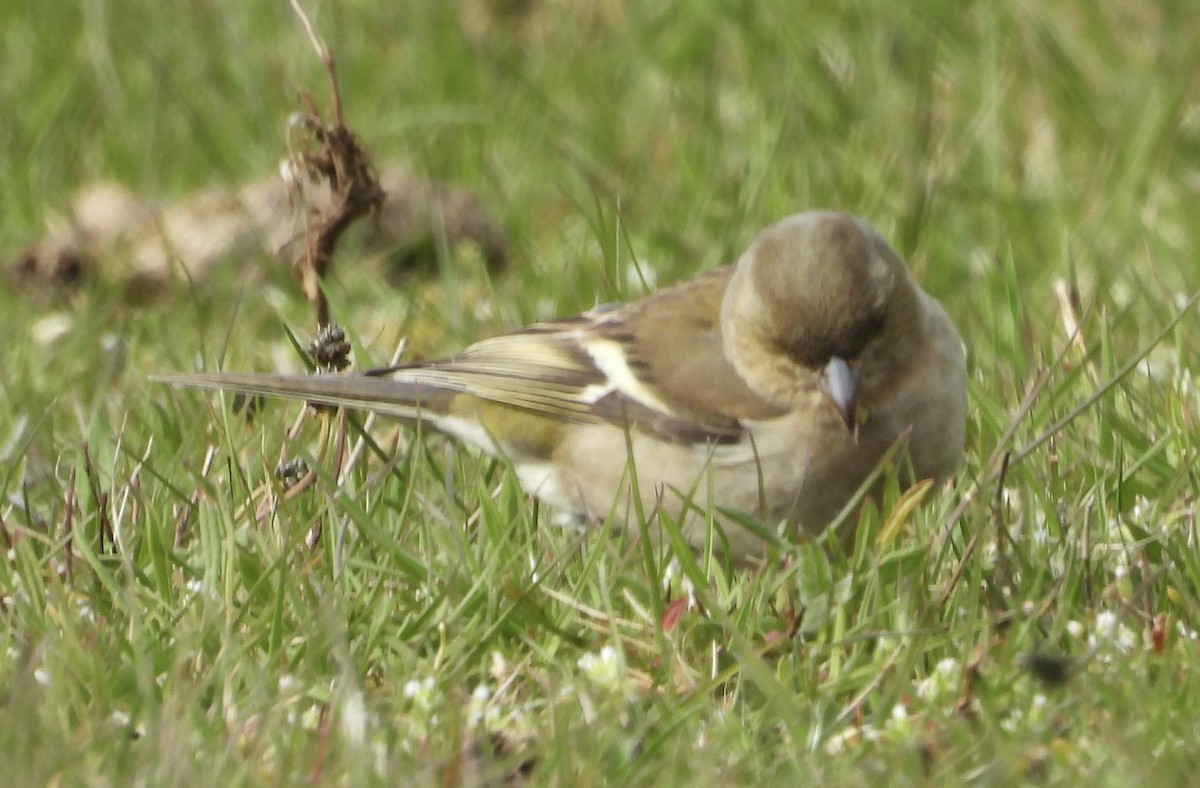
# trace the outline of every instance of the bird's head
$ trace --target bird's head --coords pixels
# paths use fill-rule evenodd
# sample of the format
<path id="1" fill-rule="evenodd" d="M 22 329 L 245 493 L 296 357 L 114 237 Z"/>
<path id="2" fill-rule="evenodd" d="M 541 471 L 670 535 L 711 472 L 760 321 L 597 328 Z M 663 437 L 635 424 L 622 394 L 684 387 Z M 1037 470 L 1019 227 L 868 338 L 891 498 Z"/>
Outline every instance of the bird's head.
<path id="1" fill-rule="evenodd" d="M 741 257 L 724 298 L 722 316 L 726 353 L 747 382 L 765 396 L 782 404 L 812 391 L 814 383 L 835 408 L 850 431 L 856 431 L 860 409 L 893 383 L 916 345 L 920 329 L 917 287 L 901 258 L 867 222 L 846 212 L 813 212 L 794 215 L 761 231 Z"/>

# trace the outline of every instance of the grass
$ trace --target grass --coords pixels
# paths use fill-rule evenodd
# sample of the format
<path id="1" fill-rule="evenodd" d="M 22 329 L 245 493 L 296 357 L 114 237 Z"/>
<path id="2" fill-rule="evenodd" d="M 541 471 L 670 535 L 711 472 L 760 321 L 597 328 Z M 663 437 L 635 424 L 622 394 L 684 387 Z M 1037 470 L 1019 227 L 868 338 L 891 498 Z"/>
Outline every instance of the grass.
<path id="1" fill-rule="evenodd" d="M 745 572 L 603 530 L 583 534 L 551 526 L 504 466 L 382 423 L 370 429 L 377 444 L 336 483 L 315 422 L 288 446 L 321 473 L 314 493 L 280 501 L 270 479 L 296 409 L 272 403 L 248 426 L 215 398 L 148 385 L 147 374 L 198 366 L 269 370 L 309 326 L 305 300 L 274 260 L 231 260 L 218 280 L 134 307 L 108 282 L 65 297 L 0 289 L 0 513 L 7 556 L 0 564 L 0 759 L 12 784 L 477 783 L 516 774 L 544 784 L 920 783 L 1187 784 L 1193 776 L 1199 705 L 1200 559 L 1196 559 L 1197 320 L 1194 308 L 1176 319 L 1196 285 L 1200 110 L 1196 47 L 1200 21 L 1185 2 L 928 3 L 920 10 L 876 0 L 797 10 L 779 3 L 532 3 L 529 17 L 478 14 L 522 3 L 321 4 L 313 18 L 337 57 L 349 121 L 375 156 L 475 190 L 510 235 L 513 267 L 487 281 L 466 255 L 444 249 L 432 277 L 392 289 L 344 257 L 329 288 L 334 315 L 353 335 L 358 363 L 385 361 L 405 334 L 420 355 L 443 353 L 490 332 L 623 297 L 732 259 L 759 227 L 796 210 L 829 205 L 862 213 L 891 239 L 954 318 L 971 349 L 968 455 L 958 484 L 911 511 L 895 491 L 859 521 L 851 549 L 799 544 L 790 563 Z M 285 124 L 301 88 L 325 98 L 322 71 L 285 3 L 15 2 L 1 8 L 0 249 L 14 253 L 82 182 L 105 177 L 163 197 L 270 172 L 284 153 Z M 314 523 L 324 527 L 315 550 L 303 544 Z"/>

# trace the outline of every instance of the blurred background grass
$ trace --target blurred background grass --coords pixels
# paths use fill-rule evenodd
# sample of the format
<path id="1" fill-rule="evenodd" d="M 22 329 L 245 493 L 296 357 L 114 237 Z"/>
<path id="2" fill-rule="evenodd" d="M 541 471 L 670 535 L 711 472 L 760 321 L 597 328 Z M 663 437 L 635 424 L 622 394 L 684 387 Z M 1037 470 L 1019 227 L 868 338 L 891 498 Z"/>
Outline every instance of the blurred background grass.
<path id="1" fill-rule="evenodd" d="M 968 461 L 960 489 L 920 514 L 893 561 L 847 557 L 823 571 L 856 580 L 834 592 L 788 571 L 751 581 L 717 574 L 717 605 L 742 617 L 693 622 L 686 635 L 643 628 L 626 666 L 653 675 L 655 690 L 632 702 L 581 691 L 576 659 L 607 642 L 578 608 L 531 594 L 531 564 L 555 555 L 546 585 L 618 619 L 662 603 L 637 556 L 541 528 L 504 470 L 418 441 L 391 475 L 361 473 L 334 507 L 360 537 L 309 555 L 298 544 L 322 503 L 298 501 L 278 534 L 254 531 L 239 508 L 273 466 L 285 417 L 277 407 L 261 430 L 227 422 L 207 400 L 147 386 L 146 373 L 205 365 L 268 370 L 288 347 L 281 326 L 307 330 L 308 308 L 277 260 L 231 259 L 211 283 L 135 307 L 105 284 L 63 296 L 0 287 L 0 512 L 14 547 L 0 580 L 25 590 L 6 594 L 3 751 L 30 779 L 222 781 L 303 776 L 392 781 L 403 767 L 423 781 L 535 763 L 534 774 L 642 781 L 664 772 L 709 783 L 802 776 L 858 782 L 879 774 L 922 774 L 921 758 L 954 776 L 1083 778 L 1111 772 L 1113 781 L 1184 765 L 1183 745 L 1194 740 L 1195 679 L 1181 666 L 1148 673 L 1144 655 L 1071 701 L 1004 692 L 1020 655 L 1044 642 L 1086 652 L 1067 626 L 1113 608 L 1137 635 L 1160 609 L 1187 631 L 1197 625 L 1194 480 L 1196 317 L 1186 318 L 1141 368 L 1010 473 L 1004 497 L 987 488 L 946 547 L 935 538 L 952 505 L 986 464 L 1035 379 L 1050 380 L 1006 448 L 1025 446 L 1072 407 L 1089 401 L 1160 330 L 1196 285 L 1200 152 L 1200 19 L 1187 2 L 934 2 L 910 6 L 874 0 L 825 4 L 466 0 L 447 2 L 313 4 L 309 13 L 336 58 L 347 119 L 373 156 L 473 190 L 510 236 L 511 269 L 487 281 L 449 250 L 431 280 L 397 290 L 341 259 L 330 287 L 334 315 L 352 331 L 362 357 L 383 361 L 404 334 L 421 356 L 446 352 L 484 334 L 615 299 L 733 259 L 759 227 L 794 211 L 830 206 L 861 213 L 890 238 L 957 322 L 970 348 L 973 398 Z M 286 3 L 11 0 L 0 9 L 0 255 L 14 256 L 83 183 L 108 178 L 165 201 L 211 184 L 235 184 L 271 173 L 286 154 L 287 121 L 304 89 L 326 106 L 326 77 Z M 996 695 L 972 724 L 950 716 L 952 696 L 921 712 L 911 689 L 944 658 L 957 659 L 953 692 L 970 695 L 971 648 L 999 648 Z M 774 605 L 789 594 L 843 613 L 811 613 L 806 640 L 759 665 L 795 697 L 780 711 L 734 641 L 783 626 Z M 492 709 L 525 709 L 526 739 L 511 719 L 490 738 L 463 732 L 471 686 L 511 693 Z M 909 703 L 909 730 L 890 748 L 862 733 L 848 755 L 827 755 L 848 722 L 885 727 L 896 704 Z M 127 525 L 122 549 L 62 568 L 105 518 Z M 420 694 L 402 676 L 431 675 L 452 708 L 416 730 Z M 1055 364 L 1067 341 L 1053 281 L 1062 278 L 1083 324 L 1078 346 Z M 904 639 L 896 654 L 847 635 L 930 626 L 938 635 Z M 201 491 L 196 540 L 172 546 L 171 531 L 195 490 Z M 320 720 L 351 720 L 364 702 L 370 736 L 330 735 Z M 928 589 L 945 586 L 961 558 L 966 579 L 939 610 Z M 1012 638 L 996 646 L 992 616 L 1021 619 Z M 726 645 L 743 660 L 703 678 Z M 195 748 L 213 769 L 189 773 L 180 757 Z M 85 441 L 106 501 L 86 485 Z M 210 444 L 219 456 L 212 481 L 197 472 Z M 1002 558 L 965 547 L 983 530 Z M 1006 739 L 1009 706 L 1030 711 Z M 62 326 L 47 340 L 34 329 L 50 315 Z M 292 718 L 308 707 L 326 712 L 306 727 Z M 1017 535 L 1011 546 L 991 531 L 997 521 Z M 94 614 L 90 621 L 66 613 L 76 601 Z M 1183 637 L 1175 657 L 1196 655 Z M 911 545 L 939 546 L 912 559 Z"/>

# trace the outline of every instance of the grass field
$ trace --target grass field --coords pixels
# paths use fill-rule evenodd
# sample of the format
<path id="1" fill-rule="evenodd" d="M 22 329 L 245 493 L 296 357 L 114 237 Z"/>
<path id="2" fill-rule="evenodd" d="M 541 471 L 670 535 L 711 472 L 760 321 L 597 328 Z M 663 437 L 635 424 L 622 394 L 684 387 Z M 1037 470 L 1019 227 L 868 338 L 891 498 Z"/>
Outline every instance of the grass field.
<path id="1" fill-rule="evenodd" d="M 272 475 L 297 407 L 268 402 L 249 426 L 220 398 L 148 384 L 151 372 L 299 364 L 287 333 L 308 336 L 311 311 L 281 262 L 263 257 L 231 259 L 214 280 L 134 305 L 104 277 L 68 295 L 0 285 L 0 548 L 0 780 L 9 785 L 328 784 L 764 784 L 1190 784 L 1200 740 L 1200 557 L 1197 548 L 1200 320 L 1188 300 L 1200 285 L 1200 18 L 1188 2 L 844 2 L 838 4 L 416 0 L 407 3 L 325 2 L 309 10 L 337 60 L 348 121 L 375 158 L 472 189 L 509 236 L 510 268 L 487 276 L 469 251 L 443 247 L 432 270 L 393 286 L 345 253 L 328 284 L 333 316 L 350 331 L 358 365 L 385 362 L 405 335 L 411 352 L 431 357 L 497 331 L 624 297 L 733 259 L 760 227 L 797 210 L 832 206 L 863 214 L 891 240 L 956 321 L 970 349 L 968 456 L 958 482 L 911 512 L 895 491 L 859 522 L 851 551 L 805 542 L 751 572 L 651 548 L 625 534 L 563 530 L 521 492 L 506 466 L 381 422 L 369 429 L 375 442 L 338 482 L 316 419 L 287 448 L 318 470 L 313 490 L 285 502 Z M 273 172 L 286 153 L 287 120 L 304 88 L 326 103 L 323 70 L 286 2 L 8 1 L 0 13 L 0 256 L 13 256 L 82 183 L 109 178 L 164 199 Z"/>

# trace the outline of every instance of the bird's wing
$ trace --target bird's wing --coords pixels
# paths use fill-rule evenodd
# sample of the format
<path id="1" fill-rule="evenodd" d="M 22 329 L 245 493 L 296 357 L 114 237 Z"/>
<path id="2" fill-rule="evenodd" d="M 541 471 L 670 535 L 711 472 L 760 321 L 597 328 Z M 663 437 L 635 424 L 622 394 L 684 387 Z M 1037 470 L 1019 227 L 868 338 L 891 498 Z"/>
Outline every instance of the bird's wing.
<path id="1" fill-rule="evenodd" d="M 720 326 L 720 307 L 730 270 L 725 267 L 685 281 L 631 304 L 599 308 L 572 318 L 535 324 L 523 330 L 480 341 L 452 358 L 376 371 L 418 388 L 452 391 L 564 421 L 619 424 L 677 443 L 732 442 L 743 436 L 742 420 L 771 418 L 784 412 L 752 392 L 724 355 Z"/>

